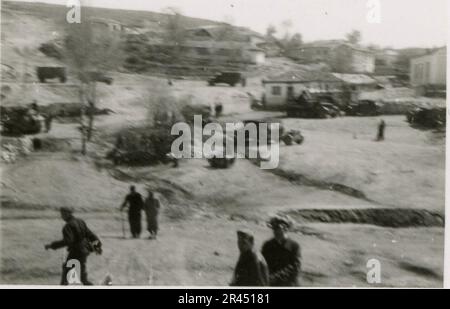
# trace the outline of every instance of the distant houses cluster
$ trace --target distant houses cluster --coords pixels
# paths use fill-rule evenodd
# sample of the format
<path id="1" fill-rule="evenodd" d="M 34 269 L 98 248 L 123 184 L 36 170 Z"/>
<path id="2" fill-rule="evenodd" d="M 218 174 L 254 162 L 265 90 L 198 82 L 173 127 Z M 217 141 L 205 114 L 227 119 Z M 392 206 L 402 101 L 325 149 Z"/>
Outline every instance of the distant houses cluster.
<path id="1" fill-rule="evenodd" d="M 264 81 L 266 99 L 269 104 L 277 104 L 290 96 L 297 95 L 303 88 L 314 93 L 327 93 L 333 95 L 342 91 L 343 87 L 352 93 L 392 87 L 407 86 L 415 88 L 419 94 L 425 94 L 430 88 L 445 92 L 446 78 L 446 47 L 430 50 L 407 59 L 408 63 L 399 70 L 400 51 L 393 49 L 368 48 L 342 40 L 325 40 L 310 42 L 286 49 L 278 39 L 272 36 L 264 36 L 247 28 L 241 27 L 235 27 L 224 23 L 200 26 L 183 29 L 183 40 L 177 47 L 184 58 L 202 61 L 242 63 L 256 65 L 263 65 L 268 57 L 286 56 L 301 64 L 310 65 L 319 63 L 325 65 L 328 69 L 308 70 L 302 72 L 292 71 L 276 76 L 267 77 Z M 169 49 L 171 43 L 164 39 L 161 28 L 155 32 L 156 26 L 149 30 L 144 27 L 135 27 L 127 26 L 113 20 L 101 19 L 93 19 L 94 28 L 101 33 L 106 30 L 126 35 L 147 35 L 149 44 L 156 48 Z"/>

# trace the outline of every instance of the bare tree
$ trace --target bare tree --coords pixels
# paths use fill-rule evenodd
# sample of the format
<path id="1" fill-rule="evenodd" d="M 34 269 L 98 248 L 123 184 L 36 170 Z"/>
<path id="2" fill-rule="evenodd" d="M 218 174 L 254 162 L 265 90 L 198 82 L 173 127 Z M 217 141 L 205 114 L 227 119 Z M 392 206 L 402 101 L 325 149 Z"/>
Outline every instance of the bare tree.
<path id="1" fill-rule="evenodd" d="M 213 44 L 214 44 L 212 49 L 213 53 L 212 57 L 214 65 L 219 65 L 223 64 L 223 60 L 222 56 L 232 57 L 231 50 L 226 49 L 222 47 L 229 45 L 225 42 L 232 42 L 237 39 L 235 30 L 233 26 L 233 22 L 234 22 L 233 18 L 229 16 L 225 16 L 223 22 L 215 33 L 214 41 Z"/>
<path id="2" fill-rule="evenodd" d="M 289 40 L 290 36 L 290 30 L 293 26 L 293 24 L 292 20 L 288 19 L 282 22 L 281 25 L 284 30 L 284 40 L 287 41 Z"/>
<path id="3" fill-rule="evenodd" d="M 352 30 L 351 32 L 346 35 L 346 39 L 349 43 L 354 44 L 359 44 L 362 38 L 361 32 L 357 30 Z"/>
<path id="4" fill-rule="evenodd" d="M 81 104 L 81 114 L 80 118 L 82 147 L 81 151 L 84 156 L 86 153 L 86 143 L 90 138 L 93 128 L 93 117 L 96 101 L 96 79 L 92 73 L 103 73 L 107 70 L 116 69 L 121 63 L 122 57 L 121 46 L 120 44 L 121 40 L 120 33 L 113 33 L 112 31 L 104 29 L 97 33 L 94 29 L 93 23 L 86 13 L 81 16 L 86 16 L 81 23 L 68 24 L 66 31 L 66 36 L 64 42 L 63 58 L 70 70 L 74 75 L 78 82 L 79 96 Z"/>
<path id="5" fill-rule="evenodd" d="M 277 30 L 275 26 L 273 25 L 269 25 L 266 30 L 266 36 L 269 37 L 273 37 L 277 32 Z"/>
<path id="6" fill-rule="evenodd" d="M 163 11 L 167 16 L 167 21 L 165 25 L 164 38 L 170 45 L 170 52 L 173 60 L 178 60 L 180 56 L 181 52 L 181 48 L 186 39 L 186 36 L 184 24 L 184 18 L 181 13 L 179 9 L 174 7 L 166 7 Z"/>
<path id="7" fill-rule="evenodd" d="M 295 49 L 300 48 L 303 43 L 302 36 L 300 33 L 295 33 L 290 39 L 289 41 L 288 48 L 293 49 Z"/>

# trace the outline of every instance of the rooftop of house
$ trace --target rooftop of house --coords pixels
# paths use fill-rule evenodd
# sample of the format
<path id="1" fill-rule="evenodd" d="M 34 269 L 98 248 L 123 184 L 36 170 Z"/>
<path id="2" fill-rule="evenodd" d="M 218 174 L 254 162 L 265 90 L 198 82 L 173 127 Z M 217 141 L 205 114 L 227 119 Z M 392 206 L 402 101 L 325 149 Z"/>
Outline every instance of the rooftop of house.
<path id="1" fill-rule="evenodd" d="M 320 41 L 315 41 L 303 44 L 300 48 L 300 49 L 305 48 L 322 48 L 333 49 L 342 46 L 346 46 L 352 49 L 369 53 L 373 53 L 372 51 L 362 46 L 355 44 L 349 43 L 348 41 L 342 40 L 318 40 Z"/>
<path id="2" fill-rule="evenodd" d="M 269 83 L 297 83 L 318 81 L 327 82 L 339 82 L 341 81 L 332 74 L 328 72 L 319 71 L 303 70 L 296 70 L 294 71 L 289 71 L 279 75 L 270 76 L 263 81 L 264 83 L 268 82 Z"/>
<path id="3" fill-rule="evenodd" d="M 442 51 L 446 52 L 447 47 L 445 46 L 441 47 L 435 48 L 429 50 L 425 53 L 421 55 L 414 57 L 410 58 L 413 59 L 417 59 L 426 56 L 432 55 Z"/>
<path id="4" fill-rule="evenodd" d="M 249 51 L 262 51 L 264 50 L 247 42 L 225 41 L 205 41 L 189 40 L 185 40 L 180 46 L 187 47 L 195 48 L 218 49 L 237 49 Z M 167 45 L 171 45 L 161 38 L 151 38 L 149 41 L 150 44 L 163 46 Z"/>
<path id="5" fill-rule="evenodd" d="M 207 25 L 198 27 L 188 28 L 185 30 L 188 32 L 203 31 L 209 34 L 210 37 L 214 39 L 219 39 L 225 35 L 230 36 L 236 40 L 247 40 L 248 37 L 256 37 L 264 40 L 264 36 L 248 28 L 242 27 L 236 27 L 225 23 L 218 25 Z"/>
<path id="6" fill-rule="evenodd" d="M 271 35 L 264 37 L 264 42 L 258 43 L 256 44 L 259 46 L 266 45 L 270 45 L 275 46 L 281 49 L 284 49 L 284 45 L 283 44 L 280 40 L 275 37 Z"/>
<path id="7" fill-rule="evenodd" d="M 381 100 L 398 100 L 406 98 L 411 98 L 415 96 L 415 91 L 410 88 L 387 88 L 389 89 L 384 89 L 372 91 L 362 92 L 358 95 L 358 100 L 380 101 Z"/>
<path id="8" fill-rule="evenodd" d="M 123 24 L 115 20 L 111 19 L 96 17 L 93 17 L 89 18 L 90 21 L 95 23 L 110 24 L 123 25 Z"/>
<path id="9" fill-rule="evenodd" d="M 376 84 L 377 82 L 376 80 L 366 75 L 362 74 L 350 74 L 332 73 L 333 76 L 346 83 L 355 85 L 372 84 Z"/>

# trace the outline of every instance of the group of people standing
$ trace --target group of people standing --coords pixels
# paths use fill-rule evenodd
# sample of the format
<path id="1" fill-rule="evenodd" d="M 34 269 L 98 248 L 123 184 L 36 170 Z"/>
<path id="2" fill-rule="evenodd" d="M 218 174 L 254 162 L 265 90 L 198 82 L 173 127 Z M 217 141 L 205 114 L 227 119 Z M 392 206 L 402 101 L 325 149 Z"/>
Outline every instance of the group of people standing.
<path id="1" fill-rule="evenodd" d="M 125 199 L 120 208 L 121 211 L 127 207 L 128 207 L 128 218 L 131 234 L 133 238 L 140 238 L 141 233 L 142 229 L 141 224 L 141 214 L 143 209 L 145 211 L 147 224 L 147 229 L 149 233 L 149 239 L 156 239 L 158 231 L 158 218 L 160 206 L 160 201 L 154 194 L 151 190 L 148 190 L 148 195 L 144 201 L 141 194 L 137 192 L 135 186 L 131 186 L 129 194 L 125 198 Z"/>
<path id="2" fill-rule="evenodd" d="M 254 250 L 254 235 L 249 231 L 241 230 L 237 231 L 238 246 L 240 255 L 234 271 L 233 278 L 230 284 L 232 286 L 245 286 L 249 287 L 256 286 L 299 286 L 298 278 L 301 270 L 301 252 L 299 244 L 288 237 L 287 233 L 291 225 L 290 219 L 277 216 L 270 219 L 268 225 L 273 231 L 273 238 L 264 243 L 261 250 L 262 256 Z"/>

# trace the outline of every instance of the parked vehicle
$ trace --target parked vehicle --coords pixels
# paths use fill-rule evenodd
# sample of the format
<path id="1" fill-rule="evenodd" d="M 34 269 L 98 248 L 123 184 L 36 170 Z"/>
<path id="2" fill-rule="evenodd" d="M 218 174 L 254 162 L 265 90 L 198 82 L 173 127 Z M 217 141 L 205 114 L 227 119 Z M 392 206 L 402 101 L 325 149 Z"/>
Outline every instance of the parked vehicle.
<path id="1" fill-rule="evenodd" d="M 217 84 L 224 83 L 222 84 L 227 84 L 233 87 L 237 84 L 240 83 L 245 86 L 245 80 L 240 72 L 220 72 L 213 77 L 208 80 L 208 84 L 211 86 L 215 86 Z"/>
<path id="2" fill-rule="evenodd" d="M 340 115 L 340 111 L 337 107 L 330 103 L 324 103 L 317 101 L 311 101 L 304 104 L 299 104 L 295 102 L 288 103 L 286 109 L 287 115 L 288 117 L 311 118 L 332 118 L 336 117 Z"/>
<path id="3" fill-rule="evenodd" d="M 416 125 L 421 126 L 427 128 L 434 128 L 445 127 L 446 123 L 446 108 L 416 108 L 408 112 L 406 116 L 408 122 L 412 125 Z"/>
<path id="4" fill-rule="evenodd" d="M 375 116 L 380 115 L 379 109 L 380 109 L 379 105 L 376 103 L 372 101 L 364 100 L 365 101 L 360 101 L 356 103 L 352 103 L 348 105 L 345 111 L 346 115 L 353 116 Z"/>
<path id="5" fill-rule="evenodd" d="M 275 142 L 276 143 L 280 141 L 274 141 L 272 138 L 272 133 L 270 124 L 273 123 L 278 123 L 279 125 L 279 137 L 281 137 L 284 133 L 284 128 L 280 121 L 276 119 L 248 119 L 243 121 L 244 127 L 241 128 L 235 131 L 235 142 L 236 144 L 237 140 L 238 133 L 242 131 L 246 125 L 251 124 L 255 124 L 256 126 L 257 137 L 256 138 L 256 145 L 259 146 L 260 142 L 259 137 L 260 139 L 260 134 L 259 132 L 260 128 L 260 124 L 267 124 L 268 131 L 267 136 L 267 142 L 265 142 L 269 145 Z M 245 139 L 246 147 L 248 147 L 252 144 L 249 143 L 252 141 L 252 137 L 250 136 L 246 133 L 245 135 Z"/>
<path id="6" fill-rule="evenodd" d="M 39 80 L 41 83 L 45 83 L 47 79 L 59 79 L 60 83 L 65 83 L 67 79 L 66 73 L 66 69 L 63 67 L 37 67 L 36 72 L 37 72 L 37 76 Z"/>
<path id="7" fill-rule="evenodd" d="M 323 108 L 327 115 L 329 115 L 333 118 L 337 117 L 341 115 L 341 112 L 339 108 L 333 104 L 331 103 L 326 103 L 320 102 L 321 107 Z"/>
<path id="8" fill-rule="evenodd" d="M 294 144 L 294 143 L 298 144 L 302 144 L 304 140 L 304 138 L 300 131 L 298 130 L 290 130 L 284 134 L 283 135 L 281 138 L 281 139 L 286 145 L 290 146 Z"/>
<path id="9" fill-rule="evenodd" d="M 38 114 L 34 115 L 30 114 L 29 108 L 18 106 L 8 108 L 1 106 L 0 109 L 1 119 L 2 135 L 10 135 L 14 136 L 19 135 L 36 134 L 40 132 L 42 128 L 42 116 Z"/>
<path id="10" fill-rule="evenodd" d="M 339 108 L 329 100 L 325 98 L 316 97 L 312 96 L 308 91 L 304 91 L 301 95 L 295 98 L 293 97 L 288 100 L 286 106 L 287 117 L 312 118 L 333 118 L 339 116 L 341 112 Z"/>

